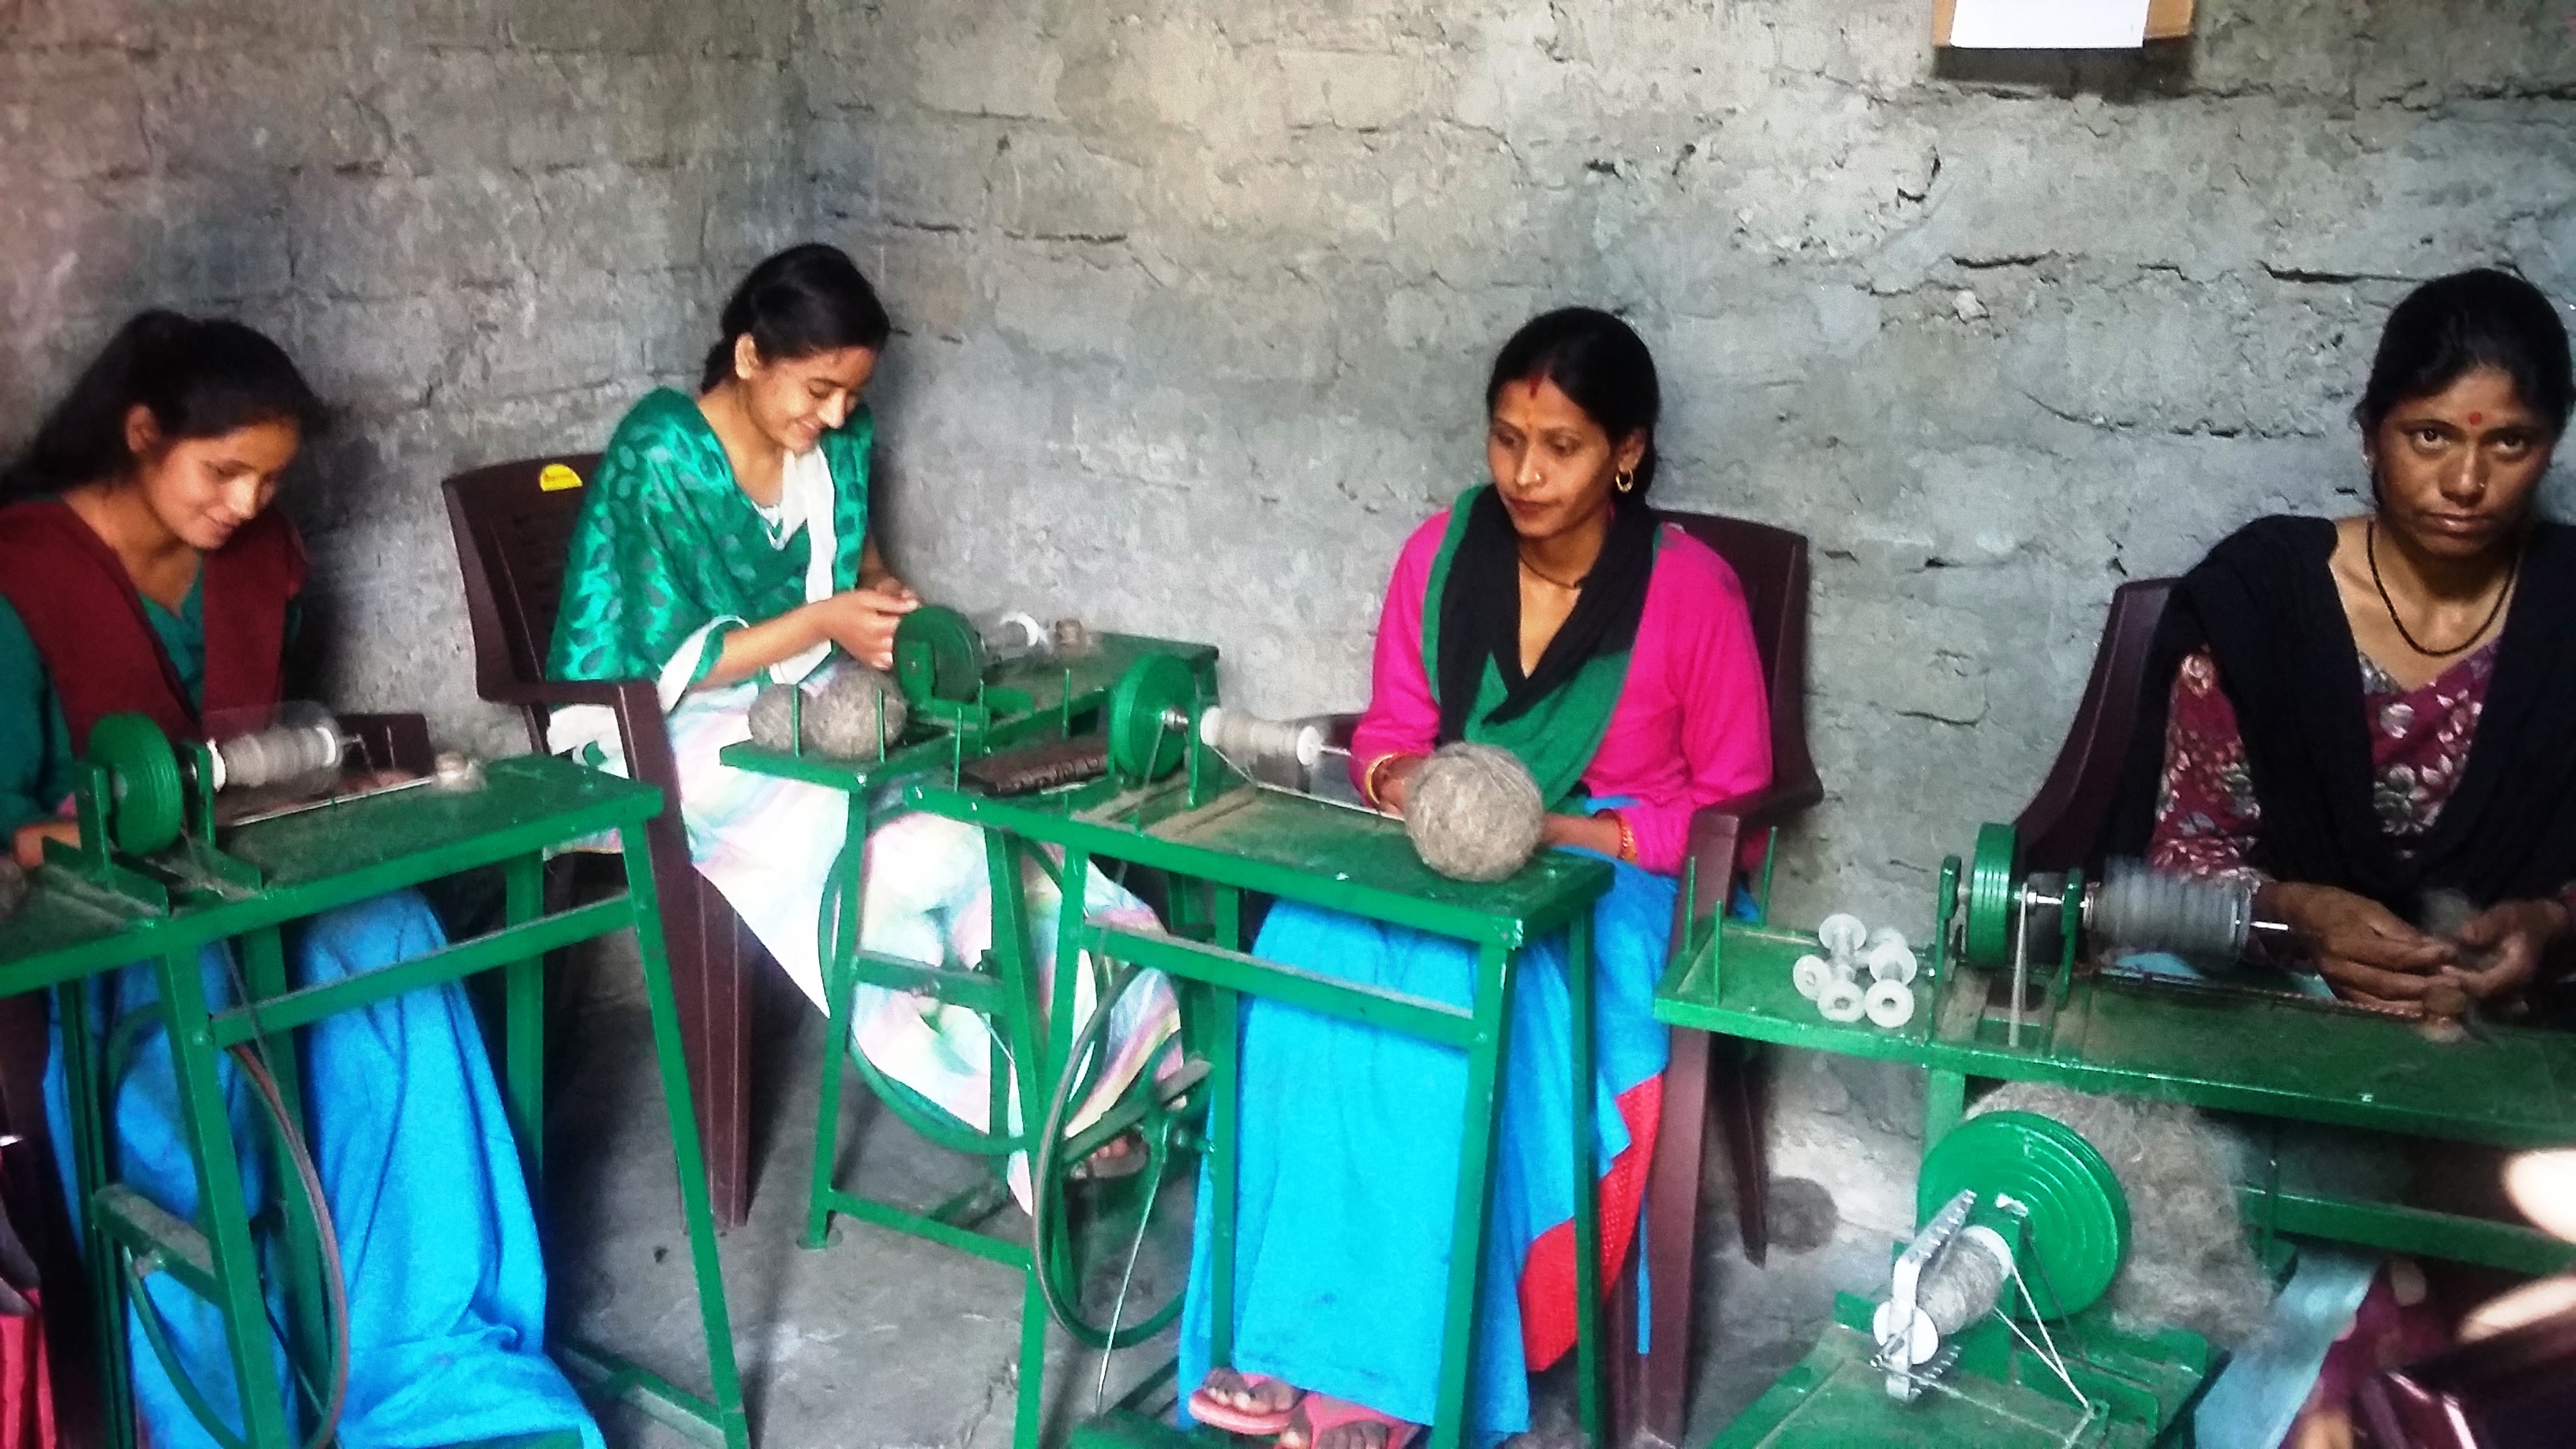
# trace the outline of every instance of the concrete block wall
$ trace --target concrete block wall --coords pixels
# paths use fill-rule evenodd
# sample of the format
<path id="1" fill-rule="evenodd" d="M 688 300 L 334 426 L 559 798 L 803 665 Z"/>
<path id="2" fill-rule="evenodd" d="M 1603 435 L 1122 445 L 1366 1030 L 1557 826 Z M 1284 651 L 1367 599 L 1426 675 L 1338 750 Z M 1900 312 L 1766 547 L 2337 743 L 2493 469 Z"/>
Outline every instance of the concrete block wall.
<path id="1" fill-rule="evenodd" d="M 544 6 L 489 0 L 207 0 L 0 0 L 0 451 L 13 451 L 114 326 L 144 305 L 238 315 L 278 336 L 342 415 L 284 498 L 306 532 L 317 564 L 309 609 L 327 697 L 346 706 L 427 709 L 442 737 L 486 749 L 525 748 L 515 720 L 474 700 L 459 587 L 438 481 L 457 469 L 537 452 L 596 449 L 621 410 L 653 382 L 692 379 L 724 290 L 750 261 L 801 234 L 808 207 L 799 156 L 809 112 L 792 59 L 804 19 L 797 5 L 695 6 L 659 0 Z"/>
<path id="2" fill-rule="evenodd" d="M 1921 931 L 1939 858 L 2024 803 L 2070 718 L 2109 593 L 2123 579 L 2172 572 L 2258 512 L 2349 509 L 2364 480 L 2346 413 L 2386 310 L 2412 281 L 2465 265 L 2503 262 L 2576 299 L 2576 48 L 2569 6 L 2537 0 L 2205 0 L 2193 43 L 2111 58 L 1935 54 L 1926 0 L 1643 0 L 1615 5 L 1441 0 L 982 0 L 816 7 L 803 57 L 816 223 L 881 280 L 901 331 L 877 390 L 891 555 L 932 594 L 1219 642 L 1232 697 L 1272 712 L 1357 707 L 1383 575 L 1407 530 L 1481 473 L 1481 382 L 1493 348 L 1530 313 L 1576 301 L 1622 310 L 1654 346 L 1667 378 L 1665 504 L 1741 514 L 1806 531 L 1817 553 L 1811 721 L 1830 797 L 1786 853 L 1781 903 L 1799 919 L 1842 905 Z"/>

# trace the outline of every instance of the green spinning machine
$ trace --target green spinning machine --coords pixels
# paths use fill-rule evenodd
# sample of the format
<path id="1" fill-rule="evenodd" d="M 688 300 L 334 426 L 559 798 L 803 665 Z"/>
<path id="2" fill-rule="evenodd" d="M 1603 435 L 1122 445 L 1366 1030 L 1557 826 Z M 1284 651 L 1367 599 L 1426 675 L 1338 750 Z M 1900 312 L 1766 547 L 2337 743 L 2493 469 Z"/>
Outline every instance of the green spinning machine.
<path id="1" fill-rule="evenodd" d="M 487 970 L 503 973 L 502 1086 L 532 1197 L 543 1182 L 543 969 L 547 953 L 589 938 L 632 929 L 642 964 L 713 1391 L 701 1396 L 608 1352 L 558 1338 L 556 1358 L 598 1394 L 627 1401 L 714 1449 L 747 1449 L 750 1443 L 643 826 L 663 807 L 659 791 L 543 755 L 444 767 L 436 778 L 352 792 L 219 824 L 218 790 L 337 776 L 344 740 L 330 716 L 309 709 L 266 730 L 212 746 L 170 740 L 145 716 L 113 715 L 96 724 L 75 775 L 80 844 L 51 843 L 30 895 L 0 933 L 0 994 L 55 987 L 71 1101 L 72 1155 L 100 1340 L 98 1357 L 113 1449 L 136 1443 L 125 1314 L 129 1303 L 190 1406 L 221 1444 L 278 1449 L 330 1442 L 348 1355 L 347 1313 L 317 1179 L 304 1152 L 305 1114 L 292 1032 L 332 1015 Z M 109 1176 L 111 1118 L 106 1090 L 142 1038 L 129 1024 L 97 1041 L 84 984 L 90 977 L 143 961 L 158 972 L 158 1012 L 127 1018 L 167 1036 L 202 1206 L 194 1221 L 182 1221 Z M 292 923 L 394 890 L 492 864 L 505 872 L 505 926 L 423 957 L 303 989 L 289 989 L 283 933 Z M 287 1375 L 280 1381 L 252 1219 L 216 1063 L 232 1054 L 262 1100 L 280 1183 Z M 214 1396 L 179 1370 L 147 1283 L 175 1283 L 220 1312 L 235 1383 Z M 623 841 L 627 893 L 553 914 L 543 908 L 542 865 L 546 852 L 605 833 Z M 210 1001 L 198 963 L 202 948 L 226 942 L 239 969 L 236 1005 Z M 227 1399 L 244 1406 L 240 1434 L 224 1426 L 208 1404 Z M 568 1433 L 512 1442 L 513 1449 L 572 1449 Z"/>
<path id="2" fill-rule="evenodd" d="M 2097 1302 L 2127 1251 L 2129 1207 L 2099 1154 L 2061 1123 L 2021 1112 L 1964 1117 L 1971 1080 L 2032 1081 L 2277 1119 L 2518 1149 L 2576 1144 L 2576 1037 L 2493 1022 L 2420 1024 L 2235 976 L 2184 981 L 2120 968 L 2121 949 L 2226 958 L 2267 929 L 2245 888 L 2122 873 L 2105 880 L 2023 869 L 2011 827 L 1986 824 L 1969 858 L 1945 860 L 1935 901 L 1937 929 L 1912 1014 L 1895 1027 L 1826 1020 L 1797 987 L 1798 962 L 1819 950 L 1818 936 L 1735 920 L 1696 923 L 1659 988 L 1656 1015 L 1673 1026 L 1927 1068 L 1930 1083 L 1915 1240 L 1897 1259 L 1883 1300 L 1843 1296 L 1819 1346 L 1715 1439 L 1724 1448 L 1872 1443 L 2022 1449 L 2189 1444 L 2188 1405 L 2216 1365 L 2209 1344 L 2183 1329 L 2123 1331 Z M 2539 1275 L 2576 1264 L 2576 1248 L 2528 1227 L 2282 1186 L 2277 1150 L 2238 1197 L 2262 1262 L 2283 1266 L 2300 1236 Z"/>
<path id="3" fill-rule="evenodd" d="M 1219 1324 L 1232 1322 L 1236 1019 L 1248 993 L 1458 1046 L 1469 1062 L 1460 1183 L 1435 1449 L 1461 1443 L 1479 1270 L 1515 964 L 1522 946 L 1566 928 L 1578 1012 L 1573 1076 L 1591 1076 L 1589 907 L 1611 883 L 1605 862 L 1549 853 L 1503 883 L 1447 881 L 1420 864 L 1399 822 L 1280 786 L 1323 753 L 1316 730 L 1231 716 L 1217 705 L 1212 649 L 1106 635 L 1089 660 L 1006 664 L 948 674 L 972 738 L 933 732 L 899 742 L 882 764 L 856 768 L 735 756 L 735 762 L 850 789 L 854 840 L 872 817 L 868 797 L 891 779 L 903 780 L 902 804 L 985 830 L 997 926 L 1021 922 L 1025 862 L 1077 895 L 1091 866 L 1161 885 L 1167 933 L 1126 930 L 1062 912 L 1054 941 L 998 927 L 990 960 L 949 971 L 860 951 L 851 878 L 823 923 L 836 1040 L 846 1039 L 849 985 L 858 980 L 925 992 L 984 1013 L 994 1025 L 997 1088 L 1014 1081 L 1033 1121 L 1017 1132 L 972 1133 L 876 1076 L 854 1052 L 827 1055 L 825 1113 L 836 1100 L 841 1062 L 856 1061 L 896 1112 L 930 1139 L 993 1159 L 995 1180 L 925 1213 L 853 1197 L 829 1183 L 837 1132 L 827 1119 L 819 1136 L 808 1246 L 820 1246 L 834 1212 L 924 1236 L 1026 1274 L 1015 1445 L 1034 1449 L 1040 1440 L 1048 1322 L 1103 1355 L 1152 1341 L 1177 1319 L 1187 1274 L 1191 1182 L 1202 1154 L 1211 1166 Z M 1462 1008 L 1344 984 L 1246 954 L 1259 899 L 1295 900 L 1461 939 L 1477 951 L 1478 988 Z M 1148 969 L 1163 973 L 1180 995 L 1182 1026 L 1130 1087 L 1090 1118 L 1078 1114 L 1103 1066 L 1105 1024 Z M 1106 1412 L 1075 1427 L 1074 1443 L 1107 1447 L 1191 1442 L 1145 1410 L 1172 1398 L 1170 1366 L 1145 1374 L 1110 1408 L 1105 1360 L 1098 1392 Z M 1028 1152 L 1035 1210 L 1020 1234 L 997 1228 L 1003 1161 Z M 1597 1429 L 1601 1412 L 1598 1315 L 1586 1312 L 1579 1337 L 1583 1414 Z M 1597 1301 L 1598 1230 L 1588 1193 L 1578 1193 L 1577 1258 L 1588 1304 Z M 1042 978 L 1056 1001 L 1072 1001 L 1086 969 L 1099 1004 L 1084 1022 L 1038 1010 Z M 1121 1138 L 1143 1151 L 1143 1169 L 1111 1177 L 1084 1166 Z M 898 672 L 910 693 L 941 672 L 898 642 Z M 1575 1172 L 1590 1178 L 1590 1132 L 1576 1132 Z"/>

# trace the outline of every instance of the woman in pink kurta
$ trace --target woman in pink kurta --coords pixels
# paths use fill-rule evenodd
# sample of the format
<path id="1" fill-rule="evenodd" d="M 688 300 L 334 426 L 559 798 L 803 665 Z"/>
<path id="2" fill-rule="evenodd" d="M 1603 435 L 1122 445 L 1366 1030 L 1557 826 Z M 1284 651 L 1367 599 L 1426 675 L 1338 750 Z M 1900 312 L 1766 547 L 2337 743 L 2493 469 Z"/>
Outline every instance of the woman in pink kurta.
<path id="1" fill-rule="evenodd" d="M 1353 779 L 1372 802 L 1400 813 L 1414 768 L 1437 746 L 1462 739 L 1508 748 L 1528 766 L 1550 808 L 1544 843 L 1610 857 L 1616 880 L 1594 910 L 1597 1147 L 1605 1282 L 1628 1257 L 1659 1119 L 1667 1034 L 1652 1018 L 1693 811 L 1768 784 L 1768 703 L 1741 585 L 1723 559 L 1646 507 L 1657 401 L 1651 357 L 1623 322 L 1576 309 L 1536 319 L 1502 350 L 1488 392 L 1493 480 L 1418 528 L 1399 553 L 1380 618 L 1370 705 L 1354 735 Z M 1193 1417 L 1300 1449 L 1395 1449 L 1434 1413 L 1466 1071 L 1459 1051 L 1258 1000 L 1244 1010 L 1232 1365 L 1210 1365 L 1209 1221 L 1203 1216 L 1180 1353 Z M 1570 1012 L 1562 933 L 1519 953 L 1469 1398 L 1470 1443 L 1487 1444 L 1528 1427 L 1528 1372 L 1557 1360 L 1575 1340 Z M 1464 1006 L 1472 995 L 1475 955 L 1464 943 L 1283 902 L 1265 921 L 1256 954 L 1365 984 Z"/>

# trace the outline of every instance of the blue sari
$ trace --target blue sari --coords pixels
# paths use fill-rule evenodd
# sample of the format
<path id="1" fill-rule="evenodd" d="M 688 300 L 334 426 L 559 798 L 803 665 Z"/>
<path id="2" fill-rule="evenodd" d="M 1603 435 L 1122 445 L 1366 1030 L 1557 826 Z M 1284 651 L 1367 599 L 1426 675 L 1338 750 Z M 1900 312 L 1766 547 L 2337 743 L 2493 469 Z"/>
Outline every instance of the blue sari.
<path id="1" fill-rule="evenodd" d="M 1436 1406 L 1466 1083 L 1466 1058 L 1460 1050 L 1255 998 L 1243 1009 L 1233 1367 L 1425 1425 Z M 1530 1424 L 1519 1278 L 1533 1242 L 1573 1216 L 1571 1021 L 1563 931 L 1519 952 L 1470 1388 L 1470 1441 L 1486 1446 Z M 1663 1072 L 1669 1035 L 1651 1016 L 1651 998 L 1667 954 L 1677 882 L 1619 862 L 1613 887 L 1594 907 L 1597 1056 L 1592 1101 L 1598 1165 L 1630 1146 L 1618 1098 Z M 1476 952 L 1462 942 L 1283 901 L 1269 914 L 1254 949 L 1262 958 L 1465 1007 L 1474 987 Z M 1194 1387 L 1210 1370 L 1211 1220 L 1200 1211 L 1181 1335 L 1179 1383 Z M 1203 1167 L 1199 1202 L 1212 1200 Z"/>
<path id="2" fill-rule="evenodd" d="M 331 1017 L 298 1034 L 312 1153 L 340 1242 L 350 1315 L 350 1379 L 338 1434 L 345 1449 L 405 1449 L 576 1428 L 591 1449 L 604 1441 L 544 1346 L 545 1273 L 514 1136 L 464 991 L 453 982 Z M 156 1027 L 138 1045 L 114 1095 L 111 1174 L 181 1219 L 194 1218 L 199 1200 L 166 1036 Z M 308 987 L 433 952 L 447 940 L 420 896 L 406 890 L 321 915 L 289 938 L 293 984 Z M 182 1369 L 239 1436 L 239 1402 L 220 1317 L 211 1304 L 160 1276 L 145 1286 L 171 1330 Z M 218 1442 L 195 1417 L 129 1309 L 136 1398 L 156 1449 L 214 1449 Z M 254 1219 L 274 1201 L 263 1113 L 229 1058 L 218 1070 Z M 88 984 L 99 1033 L 158 1000 L 155 969 L 146 963 Z M 227 946 L 213 946 L 199 960 L 209 1002 L 220 1010 L 237 1000 Z M 59 1024 L 45 1087 L 55 1141 L 71 1142 Z M 262 1242 L 271 1319 L 285 1321 L 276 1243 Z M 66 1151 L 65 1189 L 74 1190 Z"/>

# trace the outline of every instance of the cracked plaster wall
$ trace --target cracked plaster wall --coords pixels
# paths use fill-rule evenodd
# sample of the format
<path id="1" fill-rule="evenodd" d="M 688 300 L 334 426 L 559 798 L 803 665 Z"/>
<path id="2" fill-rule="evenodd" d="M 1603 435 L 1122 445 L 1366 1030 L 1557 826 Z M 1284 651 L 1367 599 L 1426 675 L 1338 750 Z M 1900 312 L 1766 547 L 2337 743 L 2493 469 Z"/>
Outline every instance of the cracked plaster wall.
<path id="1" fill-rule="evenodd" d="M 803 21 L 796 2 L 717 7 L 658 0 L 546 5 L 489 0 L 0 0 L 0 450 L 13 451 L 110 330 L 145 304 L 237 315 L 277 335 L 343 416 L 284 495 L 315 557 L 309 622 L 325 697 L 349 707 L 426 708 L 439 735 L 490 749 L 525 748 L 516 720 L 474 700 L 463 606 L 438 481 L 461 468 L 537 452 L 597 449 L 619 413 L 651 383 L 692 378 L 722 292 L 751 260 L 800 234 L 808 210 L 798 156 L 808 110 L 791 60 Z"/>
<path id="2" fill-rule="evenodd" d="M 1935 56 L 1924 0 L 1646 0 L 1642 3 L 990 0 L 819 8 L 807 72 L 823 225 L 881 279 L 902 334 L 878 387 L 894 557 L 936 592 L 1220 643 L 1231 696 L 1272 712 L 1357 707 L 1383 574 L 1406 530 L 1481 473 L 1481 370 L 1510 327 L 1541 308 L 1580 300 L 1621 309 L 1653 344 L 1667 379 L 1664 504 L 1740 514 L 1805 531 L 1816 549 L 1811 725 L 1830 796 L 1787 851 L 1782 900 L 1793 919 L 1844 904 L 1921 931 L 1939 858 L 2022 805 L 2072 715 L 2108 594 L 2122 579 L 2176 571 L 2234 525 L 2268 509 L 2347 509 L 2361 476 L 2346 412 L 2386 309 L 2414 278 L 2503 261 L 2576 298 L 2576 49 L 2564 3 L 2204 0 L 2196 42 L 2110 58 Z"/>
<path id="3" fill-rule="evenodd" d="M 819 10 L 807 70 L 820 223 L 882 281 L 901 333 L 877 384 L 893 558 L 936 596 L 1082 614 L 1100 624 L 1218 642 L 1229 696 L 1268 712 L 1358 707 L 1383 576 L 1405 532 L 1481 473 L 1481 373 L 1508 330 L 1544 307 L 1584 301 L 1626 313 L 1656 350 L 1667 382 L 1665 505 L 1739 514 L 1806 532 L 1815 550 L 1810 728 L 1829 797 L 1787 844 L 1779 908 L 1794 921 L 1840 906 L 1923 933 L 1940 858 L 2026 801 L 2070 720 L 2110 592 L 2125 579 L 2177 572 L 2231 528 L 2267 510 L 2348 511 L 2364 482 L 2347 413 L 2386 310 L 2415 279 L 2500 261 L 2576 299 L 2576 10 L 2558 0 L 2203 0 L 2194 42 L 2112 57 L 1935 55 L 1924 0 L 1641 0 L 1637 2 L 920 0 Z M 1778 1053 L 1773 1171 L 1820 1182 L 1864 1234 L 1910 1229 L 1921 1074 L 1878 1064 Z"/>

